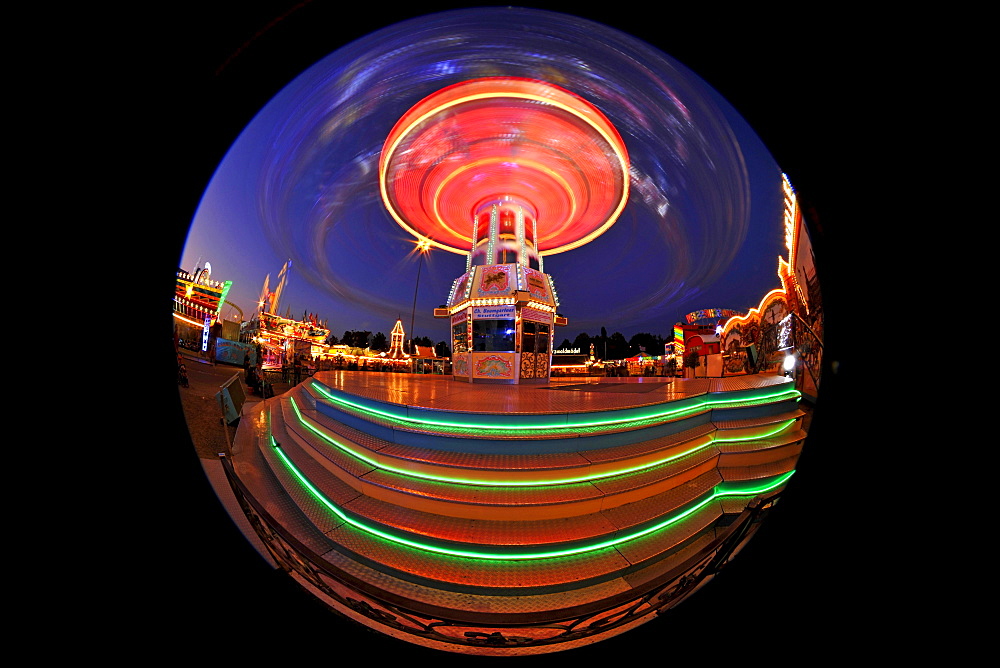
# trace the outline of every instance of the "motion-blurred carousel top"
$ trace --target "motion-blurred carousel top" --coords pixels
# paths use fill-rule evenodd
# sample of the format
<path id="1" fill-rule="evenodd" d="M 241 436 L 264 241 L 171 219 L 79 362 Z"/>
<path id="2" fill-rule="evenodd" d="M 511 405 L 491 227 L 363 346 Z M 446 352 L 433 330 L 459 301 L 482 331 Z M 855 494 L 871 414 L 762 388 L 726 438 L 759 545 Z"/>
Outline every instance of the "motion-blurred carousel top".
<path id="1" fill-rule="evenodd" d="M 460 82 L 427 96 L 404 114 L 386 139 L 379 166 L 381 195 L 390 214 L 405 229 L 430 245 L 467 256 L 466 273 L 455 280 L 445 308 L 436 310 L 435 316 L 451 318 L 454 378 L 474 382 L 545 382 L 550 375 L 553 326 L 567 322 L 556 314 L 558 300 L 551 277 L 543 272 L 543 256 L 570 250 L 591 241 L 613 225 L 628 200 L 628 155 L 623 140 L 608 119 L 592 104 L 569 91 L 543 81 L 511 77 L 491 77 Z"/>

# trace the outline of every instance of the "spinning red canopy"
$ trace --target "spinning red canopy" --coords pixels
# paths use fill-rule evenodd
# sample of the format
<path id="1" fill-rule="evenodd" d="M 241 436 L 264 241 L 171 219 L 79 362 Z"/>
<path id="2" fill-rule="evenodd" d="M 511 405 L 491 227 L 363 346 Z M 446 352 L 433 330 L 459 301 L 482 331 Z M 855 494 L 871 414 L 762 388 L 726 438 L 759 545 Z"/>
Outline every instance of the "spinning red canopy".
<path id="1" fill-rule="evenodd" d="M 536 250 L 547 255 L 566 251 L 593 240 L 614 224 L 628 198 L 628 155 L 622 139 L 610 121 L 592 104 L 567 90 L 539 80 L 499 77 L 468 80 L 432 93 L 406 112 L 389 134 L 382 151 L 379 168 L 381 194 L 388 211 L 404 229 L 442 249 L 464 254 L 472 247 L 473 223 L 493 204 L 519 208 L 537 227 Z"/>

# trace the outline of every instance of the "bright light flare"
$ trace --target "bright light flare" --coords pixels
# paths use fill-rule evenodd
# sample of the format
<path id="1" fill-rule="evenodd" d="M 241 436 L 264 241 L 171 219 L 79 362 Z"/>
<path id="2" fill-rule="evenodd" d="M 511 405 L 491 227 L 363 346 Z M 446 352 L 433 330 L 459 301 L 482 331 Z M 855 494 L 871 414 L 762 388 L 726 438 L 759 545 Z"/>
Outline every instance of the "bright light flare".
<path id="1" fill-rule="evenodd" d="M 795 355 L 789 354 L 784 357 L 783 364 L 783 368 L 786 373 L 789 373 L 793 371 L 796 365 L 796 360 Z"/>

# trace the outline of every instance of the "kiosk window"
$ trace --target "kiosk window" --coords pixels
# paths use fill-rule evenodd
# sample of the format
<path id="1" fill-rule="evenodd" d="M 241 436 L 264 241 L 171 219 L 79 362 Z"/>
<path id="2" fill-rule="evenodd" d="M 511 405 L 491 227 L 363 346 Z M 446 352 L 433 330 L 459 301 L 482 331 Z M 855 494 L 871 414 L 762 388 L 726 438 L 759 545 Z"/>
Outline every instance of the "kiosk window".
<path id="1" fill-rule="evenodd" d="M 550 341 L 549 331 L 550 327 L 546 324 L 538 324 L 538 333 L 536 345 L 536 351 L 539 353 L 549 353 L 549 339 Z"/>
<path id="2" fill-rule="evenodd" d="M 501 351 L 510 352 L 514 351 L 515 320 L 473 320 L 473 351 Z"/>
<path id="3" fill-rule="evenodd" d="M 526 353 L 534 353 L 536 334 L 536 327 L 535 323 L 526 320 L 522 322 L 522 343 L 521 352 Z"/>
<path id="4" fill-rule="evenodd" d="M 453 335 L 453 344 L 452 348 L 455 353 L 466 352 L 468 351 L 468 344 L 467 340 L 468 328 L 468 324 L 466 320 L 452 327 Z"/>
<path id="5" fill-rule="evenodd" d="M 525 320 L 522 323 L 522 345 L 521 352 L 528 353 L 548 353 L 549 343 L 549 325 Z"/>

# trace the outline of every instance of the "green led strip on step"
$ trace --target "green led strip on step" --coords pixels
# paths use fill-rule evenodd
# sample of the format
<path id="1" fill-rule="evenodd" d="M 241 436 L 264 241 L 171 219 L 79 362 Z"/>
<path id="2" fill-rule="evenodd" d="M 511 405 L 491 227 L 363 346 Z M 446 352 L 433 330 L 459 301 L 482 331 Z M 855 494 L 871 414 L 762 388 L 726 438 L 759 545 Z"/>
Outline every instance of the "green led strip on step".
<path id="1" fill-rule="evenodd" d="M 562 478 L 523 480 L 493 480 L 434 474 L 410 470 L 375 460 L 327 433 L 302 414 L 294 398 L 288 397 L 300 423 L 319 437 L 345 453 L 360 460 L 366 464 L 376 468 L 409 477 L 444 483 L 485 486 L 522 487 L 535 487 L 585 482 L 641 471 L 682 458 L 713 446 L 715 442 L 736 442 L 757 440 L 774 436 L 796 421 L 794 418 L 783 422 L 770 432 L 750 438 L 714 438 L 708 443 L 647 463 L 600 473 L 592 473 Z"/>
<path id="2" fill-rule="evenodd" d="M 762 397 L 741 400 L 709 399 L 700 399 L 697 406 L 658 411 L 644 416 L 604 420 L 594 420 L 564 423 L 541 424 L 512 427 L 465 422 L 452 422 L 402 416 L 393 412 L 371 408 L 348 400 L 330 393 L 318 383 L 312 383 L 314 388 L 333 403 L 348 407 L 364 414 L 376 416 L 404 427 L 433 427 L 445 432 L 449 429 L 480 430 L 484 431 L 501 429 L 510 434 L 528 434 L 541 429 L 560 431 L 595 429 L 602 427 L 617 428 L 646 421 L 659 420 L 663 421 L 682 417 L 687 414 L 699 412 L 709 408 L 720 408 L 769 403 L 791 399 L 799 400 L 802 394 L 795 389 L 778 392 Z"/>
<path id="3" fill-rule="evenodd" d="M 272 435 L 270 439 L 273 449 L 294 477 L 324 506 L 346 523 L 373 536 L 398 544 L 428 552 L 455 557 L 497 560 L 529 560 L 571 556 L 605 548 L 610 548 L 641 537 L 672 525 L 692 515 L 716 499 L 726 496 L 754 496 L 775 489 L 786 482 L 796 471 L 792 470 L 765 483 L 723 483 L 714 487 L 712 494 L 695 505 L 654 525 L 620 537 L 570 549 L 517 553 L 477 551 L 450 548 L 400 537 L 368 525 L 347 514 L 315 487 L 290 460 L 274 440 Z"/>

